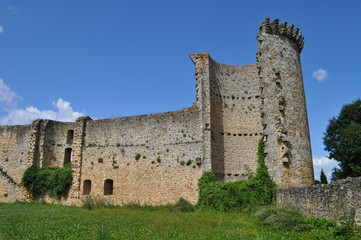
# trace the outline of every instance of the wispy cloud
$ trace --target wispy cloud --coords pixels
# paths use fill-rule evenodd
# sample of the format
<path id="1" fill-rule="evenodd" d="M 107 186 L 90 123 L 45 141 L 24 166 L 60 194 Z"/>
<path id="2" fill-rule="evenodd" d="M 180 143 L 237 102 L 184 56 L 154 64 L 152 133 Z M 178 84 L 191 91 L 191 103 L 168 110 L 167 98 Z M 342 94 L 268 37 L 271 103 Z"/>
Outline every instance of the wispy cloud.
<path id="1" fill-rule="evenodd" d="M 65 101 L 61 98 L 53 102 L 53 110 L 41 110 L 33 106 L 30 106 L 23 109 L 18 108 L 15 99 L 19 96 L 7 86 L 1 78 L 0 81 L 0 107 L 6 114 L 5 116 L 0 118 L 0 125 L 30 124 L 33 120 L 41 118 L 42 119 L 48 119 L 68 122 L 71 121 L 75 121 L 79 117 L 84 115 L 83 113 L 75 111 L 72 109 L 70 102 Z"/>
<path id="2" fill-rule="evenodd" d="M 315 179 L 319 180 L 320 179 L 320 175 L 321 169 L 323 169 L 325 174 L 330 182 L 333 167 L 338 167 L 338 162 L 325 156 L 323 157 L 313 157 L 314 172 L 315 178 Z"/>
<path id="3" fill-rule="evenodd" d="M 313 72 L 312 77 L 313 75 L 313 79 L 314 77 L 317 81 L 322 82 L 327 78 L 328 74 L 329 73 L 325 70 L 321 68 Z"/>
<path id="4" fill-rule="evenodd" d="M 17 12 L 17 9 L 13 6 L 8 6 L 8 11 L 14 14 L 18 13 Z"/>
<path id="5" fill-rule="evenodd" d="M 15 99 L 17 96 L 17 94 L 13 91 L 4 83 L 3 79 L 0 78 L 0 106 L 3 108 L 12 108 L 16 106 L 16 102 Z"/>
<path id="6" fill-rule="evenodd" d="M 4 29 L 0 24 L 0 34 L 3 33 Z"/>

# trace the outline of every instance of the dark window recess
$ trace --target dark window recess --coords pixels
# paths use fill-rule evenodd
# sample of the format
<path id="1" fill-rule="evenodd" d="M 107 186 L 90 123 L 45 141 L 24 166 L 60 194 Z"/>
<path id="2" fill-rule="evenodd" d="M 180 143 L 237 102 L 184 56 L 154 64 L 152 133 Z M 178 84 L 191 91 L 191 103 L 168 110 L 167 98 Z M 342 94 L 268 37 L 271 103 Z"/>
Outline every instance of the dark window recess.
<path id="1" fill-rule="evenodd" d="M 64 160 L 64 164 L 66 164 L 72 161 L 72 148 L 67 148 L 65 149 Z"/>
<path id="2" fill-rule="evenodd" d="M 83 195 L 89 195 L 91 191 L 91 180 L 84 180 L 83 185 Z"/>
<path id="3" fill-rule="evenodd" d="M 74 135 L 74 130 L 68 130 L 67 135 L 67 139 L 66 143 L 70 145 L 73 143 Z"/>
<path id="4" fill-rule="evenodd" d="M 106 179 L 104 182 L 104 195 L 113 195 L 113 180 L 111 179 Z"/>

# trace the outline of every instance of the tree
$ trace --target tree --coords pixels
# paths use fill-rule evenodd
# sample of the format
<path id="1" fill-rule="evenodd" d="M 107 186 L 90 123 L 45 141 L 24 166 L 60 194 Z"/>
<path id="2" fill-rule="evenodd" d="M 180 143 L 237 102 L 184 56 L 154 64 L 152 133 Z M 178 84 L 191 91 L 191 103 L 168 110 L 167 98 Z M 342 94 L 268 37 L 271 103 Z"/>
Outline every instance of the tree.
<path id="1" fill-rule="evenodd" d="M 354 177 L 361 176 L 361 100 L 359 99 L 351 103 L 343 106 L 338 117 L 334 117 L 330 120 L 323 138 L 325 147 L 325 150 L 329 152 L 329 158 L 332 158 L 339 162 L 340 169 L 334 168 L 332 175 L 332 180 L 342 179 L 348 177 Z"/>
<path id="2" fill-rule="evenodd" d="M 334 181 L 345 178 L 343 175 L 343 173 L 341 169 L 339 168 L 334 167 L 333 170 L 331 177 L 331 181 Z"/>
<path id="3" fill-rule="evenodd" d="M 321 169 L 320 178 L 320 183 L 323 184 L 328 184 L 328 181 L 326 176 L 323 170 L 324 169 Z"/>

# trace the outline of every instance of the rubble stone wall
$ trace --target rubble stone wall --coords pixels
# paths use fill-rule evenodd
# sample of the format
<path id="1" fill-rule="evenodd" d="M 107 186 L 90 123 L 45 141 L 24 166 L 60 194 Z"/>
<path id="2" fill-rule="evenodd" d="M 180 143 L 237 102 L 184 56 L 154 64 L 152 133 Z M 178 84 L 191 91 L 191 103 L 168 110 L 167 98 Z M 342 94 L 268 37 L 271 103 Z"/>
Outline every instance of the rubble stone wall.
<path id="1" fill-rule="evenodd" d="M 72 142 L 74 141 L 67 142 L 67 137 L 68 131 L 74 131 L 76 123 L 61 122 L 48 120 L 44 120 L 42 123 L 40 133 L 41 136 L 40 141 L 41 150 L 40 148 L 41 156 L 39 165 L 45 167 L 51 167 L 55 166 L 62 167 L 64 164 L 64 157 L 66 149 L 72 149 Z"/>
<path id="2" fill-rule="evenodd" d="M 199 116 L 197 111 L 188 110 L 182 111 L 129 117 L 88 121 L 86 129 L 82 165 L 81 184 L 86 180 L 91 180 L 92 184 L 91 194 L 98 195 L 103 195 L 105 179 L 110 179 L 114 181 L 113 197 L 114 201 L 119 204 L 131 203 L 150 204 L 156 205 L 176 202 L 182 197 L 194 203 L 197 201 L 198 195 L 197 181 L 202 173 L 202 133 L 199 124 Z"/>
<path id="3" fill-rule="evenodd" d="M 217 175 L 219 179 L 228 180 L 239 180 L 248 178 L 249 175 L 256 172 L 257 164 L 257 159 L 256 155 L 258 143 L 262 135 L 262 130 L 260 108 L 261 104 L 260 95 L 260 85 L 257 71 L 256 64 L 248 65 L 228 65 L 219 63 L 211 59 L 210 64 L 210 95 L 211 117 L 211 130 L 212 156 L 213 170 Z"/>
<path id="4" fill-rule="evenodd" d="M 27 157 L 29 153 L 31 125 L 25 125 L 21 126 L 1 126 L 0 129 L 0 202 L 13 202 L 17 200 L 22 200 L 24 197 L 24 193 L 23 188 L 19 186 L 21 182 L 23 172 L 30 166 L 27 161 Z"/>
<path id="5" fill-rule="evenodd" d="M 349 178 L 330 183 L 331 184 L 322 184 L 305 187 L 298 187 L 282 188 L 277 191 L 277 203 L 281 205 L 290 205 L 297 208 L 306 214 L 317 217 L 322 217 L 334 219 L 344 216 L 349 216 L 355 214 L 355 222 L 359 225 L 361 225 L 361 177 L 357 178 Z"/>
<path id="6" fill-rule="evenodd" d="M 279 23 L 278 18 L 271 23 L 267 18 L 260 26 L 260 33 L 258 37 L 258 53 L 257 51 L 259 77 L 261 84 L 261 92 L 262 106 L 261 110 L 265 139 L 266 164 L 271 175 L 278 186 L 286 187 L 289 186 L 305 186 L 312 185 L 314 181 L 313 176 L 313 169 L 312 158 L 304 90 L 300 59 L 299 55 L 303 47 L 303 37 L 299 30 L 292 25 L 286 27 L 287 23 Z"/>

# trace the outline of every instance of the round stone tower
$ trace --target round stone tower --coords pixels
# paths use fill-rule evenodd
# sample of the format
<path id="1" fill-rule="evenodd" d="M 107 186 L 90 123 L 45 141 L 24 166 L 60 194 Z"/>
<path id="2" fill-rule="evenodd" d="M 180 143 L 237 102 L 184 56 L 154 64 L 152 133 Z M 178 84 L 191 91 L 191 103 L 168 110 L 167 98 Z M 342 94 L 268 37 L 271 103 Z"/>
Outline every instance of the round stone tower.
<path id="1" fill-rule="evenodd" d="M 280 24 L 277 18 L 272 23 L 268 17 L 266 20 L 260 24 L 260 32 L 257 38 L 258 42 L 257 63 L 261 86 L 261 122 L 263 126 L 263 133 L 265 137 L 265 142 L 266 164 L 270 174 L 273 178 L 278 186 L 286 187 L 289 186 L 305 186 L 314 184 L 312 158 L 306 106 L 302 73 L 300 59 L 300 54 L 304 45 L 304 39 L 298 28 L 294 28 L 293 24 L 288 27 L 286 22 Z"/>

